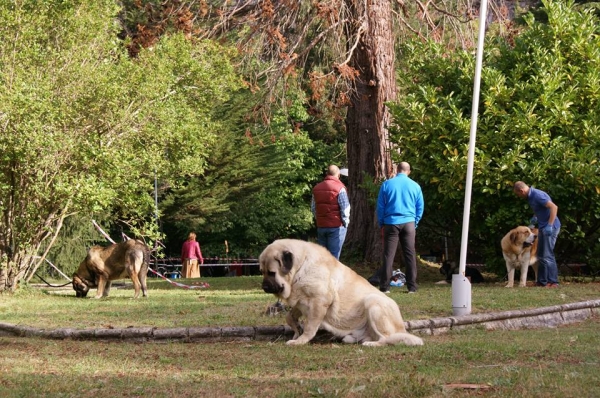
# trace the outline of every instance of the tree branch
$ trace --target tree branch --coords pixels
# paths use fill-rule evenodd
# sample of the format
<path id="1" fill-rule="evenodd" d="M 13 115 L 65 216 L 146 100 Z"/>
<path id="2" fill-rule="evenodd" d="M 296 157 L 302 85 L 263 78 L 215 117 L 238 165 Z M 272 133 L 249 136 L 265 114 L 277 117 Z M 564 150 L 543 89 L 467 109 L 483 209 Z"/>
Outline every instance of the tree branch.
<path id="1" fill-rule="evenodd" d="M 345 65 L 350 62 L 351 59 L 355 49 L 356 49 L 362 37 L 362 32 L 363 34 L 366 29 L 366 22 L 363 18 L 361 25 L 358 30 L 356 34 L 356 37 L 355 41 L 353 45 L 348 52 L 346 60 L 339 64 L 337 65 L 341 66 Z"/>

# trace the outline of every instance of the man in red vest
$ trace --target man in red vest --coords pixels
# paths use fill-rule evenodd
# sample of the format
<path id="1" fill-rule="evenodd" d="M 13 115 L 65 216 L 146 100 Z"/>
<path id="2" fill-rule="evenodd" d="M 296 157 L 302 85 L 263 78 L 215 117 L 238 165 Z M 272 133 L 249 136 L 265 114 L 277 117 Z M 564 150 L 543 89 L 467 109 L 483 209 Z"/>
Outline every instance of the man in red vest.
<path id="1" fill-rule="evenodd" d="M 350 205 L 345 185 L 340 180 L 340 171 L 338 167 L 334 165 L 330 165 L 324 180 L 314 187 L 311 204 L 311 209 L 316 219 L 317 231 L 317 240 L 319 244 L 327 248 L 335 258 L 339 258 L 346 234 L 350 219 Z"/>

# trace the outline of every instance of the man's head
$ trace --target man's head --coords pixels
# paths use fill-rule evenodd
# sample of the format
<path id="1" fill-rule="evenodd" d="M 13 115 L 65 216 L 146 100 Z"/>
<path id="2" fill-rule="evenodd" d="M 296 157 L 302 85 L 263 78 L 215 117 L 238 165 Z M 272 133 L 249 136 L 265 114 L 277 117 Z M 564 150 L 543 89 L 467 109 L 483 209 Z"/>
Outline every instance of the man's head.
<path id="1" fill-rule="evenodd" d="M 407 162 L 400 162 L 398 165 L 398 172 L 404 174 L 409 175 L 411 171 L 410 164 Z"/>
<path id="2" fill-rule="evenodd" d="M 327 175 L 339 178 L 340 174 L 340 171 L 338 167 L 339 166 L 333 165 L 328 166 Z"/>
<path id="3" fill-rule="evenodd" d="M 514 193 L 519 197 L 523 199 L 527 199 L 529 192 L 529 186 L 522 181 L 518 181 L 514 184 L 513 189 Z"/>

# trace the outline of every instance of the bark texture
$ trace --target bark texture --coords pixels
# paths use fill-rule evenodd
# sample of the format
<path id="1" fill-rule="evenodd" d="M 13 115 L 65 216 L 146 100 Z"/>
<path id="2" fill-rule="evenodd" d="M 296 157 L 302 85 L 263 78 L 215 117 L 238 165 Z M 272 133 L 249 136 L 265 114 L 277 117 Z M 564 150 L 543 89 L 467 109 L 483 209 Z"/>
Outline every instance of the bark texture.
<path id="1" fill-rule="evenodd" d="M 397 91 L 394 73 L 394 40 L 392 26 L 392 12 L 390 2 L 385 0 L 374 0 L 364 1 L 349 0 L 349 7 L 355 10 L 358 21 L 362 20 L 362 25 L 355 28 L 363 31 L 349 64 L 360 73 L 354 82 L 354 91 L 346 119 L 349 168 L 349 191 L 351 206 L 351 221 L 345 245 L 358 253 L 364 253 L 364 260 L 371 262 L 380 262 L 382 253 L 382 242 L 375 211 L 377 193 L 369 182 L 380 182 L 393 173 L 388 136 L 388 128 L 390 121 L 390 114 L 385 104 L 395 99 Z"/>

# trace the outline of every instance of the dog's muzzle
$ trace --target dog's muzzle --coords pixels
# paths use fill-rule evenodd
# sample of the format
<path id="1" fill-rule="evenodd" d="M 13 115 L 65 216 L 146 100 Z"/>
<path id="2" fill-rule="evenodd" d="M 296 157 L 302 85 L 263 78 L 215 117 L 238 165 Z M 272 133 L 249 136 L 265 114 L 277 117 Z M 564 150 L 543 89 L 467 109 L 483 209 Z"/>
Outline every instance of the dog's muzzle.
<path id="1" fill-rule="evenodd" d="M 86 284 L 78 281 L 74 279 L 72 284 L 74 289 L 76 293 L 76 297 L 85 298 L 87 295 L 90 289 Z"/>
<path id="2" fill-rule="evenodd" d="M 76 292 L 76 297 L 84 298 L 87 296 L 89 289 L 85 289 L 78 287 L 80 288 L 74 288 L 74 289 Z"/>
<path id="3" fill-rule="evenodd" d="M 283 285 L 279 285 L 276 281 L 269 279 L 264 279 L 262 285 L 263 290 L 267 293 L 277 294 L 281 293 L 284 289 Z"/>
<path id="4" fill-rule="evenodd" d="M 531 235 L 531 236 L 527 238 L 523 244 L 524 247 L 528 247 L 532 245 L 534 245 L 533 244 L 537 237 L 537 235 Z"/>

